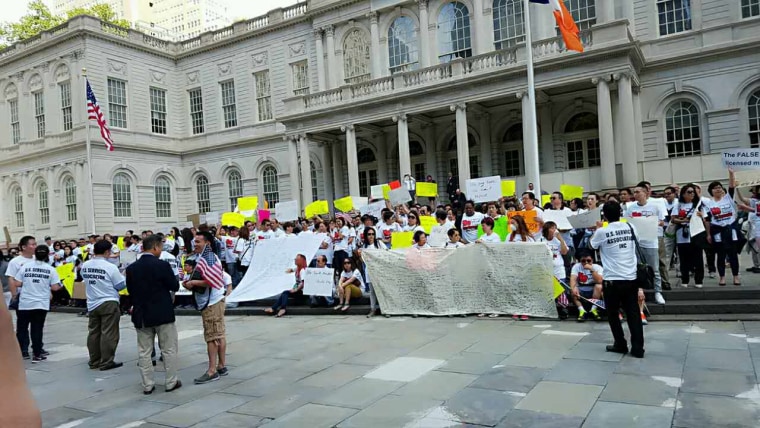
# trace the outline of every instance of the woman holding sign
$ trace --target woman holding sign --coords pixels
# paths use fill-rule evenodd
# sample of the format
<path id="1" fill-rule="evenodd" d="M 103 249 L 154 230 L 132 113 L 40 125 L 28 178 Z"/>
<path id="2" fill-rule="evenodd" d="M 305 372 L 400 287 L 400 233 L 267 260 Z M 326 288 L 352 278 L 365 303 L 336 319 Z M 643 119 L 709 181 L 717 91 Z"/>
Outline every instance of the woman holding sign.
<path id="1" fill-rule="evenodd" d="M 265 310 L 266 313 L 271 314 L 277 311 L 276 317 L 283 317 L 286 313 L 288 300 L 291 296 L 295 297 L 303 295 L 302 291 L 304 286 L 304 275 L 307 264 L 305 256 L 301 254 L 298 254 L 295 259 L 295 269 L 292 268 L 287 270 L 286 273 L 295 273 L 295 282 L 292 288 L 282 292 L 274 306 Z"/>
<path id="2" fill-rule="evenodd" d="M 702 288 L 704 276 L 704 264 L 702 254 L 702 249 L 697 243 L 692 240 L 690 225 L 694 216 L 700 217 L 700 221 L 704 223 L 703 214 L 701 210 L 701 201 L 697 196 L 697 192 L 695 186 L 691 184 L 687 184 L 681 190 L 679 198 L 671 213 L 671 222 L 676 225 L 676 241 L 680 264 L 681 282 L 683 288 L 688 287 L 691 272 L 694 272 L 695 288 Z"/>

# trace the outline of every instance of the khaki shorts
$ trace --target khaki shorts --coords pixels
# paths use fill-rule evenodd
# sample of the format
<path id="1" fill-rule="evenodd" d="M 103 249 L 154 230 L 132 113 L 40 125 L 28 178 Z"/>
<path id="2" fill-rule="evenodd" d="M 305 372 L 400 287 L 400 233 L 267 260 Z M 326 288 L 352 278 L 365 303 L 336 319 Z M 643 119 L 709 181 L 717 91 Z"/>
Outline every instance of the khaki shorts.
<path id="1" fill-rule="evenodd" d="M 225 301 L 223 300 L 215 304 L 209 306 L 201 312 L 204 332 L 204 338 L 207 343 L 217 340 L 224 339 L 226 334 L 225 329 L 224 315 L 225 311 Z"/>
<path id="2" fill-rule="evenodd" d="M 357 286 L 353 284 L 349 284 L 344 287 L 346 287 L 350 289 L 350 295 L 352 299 L 361 298 L 363 294 L 362 293 L 361 289 Z"/>

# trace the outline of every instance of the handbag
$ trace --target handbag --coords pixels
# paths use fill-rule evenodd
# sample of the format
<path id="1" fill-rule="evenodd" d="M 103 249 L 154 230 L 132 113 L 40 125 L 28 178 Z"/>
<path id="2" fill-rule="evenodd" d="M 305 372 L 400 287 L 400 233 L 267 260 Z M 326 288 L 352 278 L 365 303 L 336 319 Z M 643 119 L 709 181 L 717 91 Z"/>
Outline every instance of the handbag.
<path id="1" fill-rule="evenodd" d="M 646 259 L 641 249 L 640 244 L 632 226 L 628 224 L 634 239 L 637 258 L 637 281 L 641 289 L 654 289 L 655 275 L 653 267 L 646 263 Z"/>

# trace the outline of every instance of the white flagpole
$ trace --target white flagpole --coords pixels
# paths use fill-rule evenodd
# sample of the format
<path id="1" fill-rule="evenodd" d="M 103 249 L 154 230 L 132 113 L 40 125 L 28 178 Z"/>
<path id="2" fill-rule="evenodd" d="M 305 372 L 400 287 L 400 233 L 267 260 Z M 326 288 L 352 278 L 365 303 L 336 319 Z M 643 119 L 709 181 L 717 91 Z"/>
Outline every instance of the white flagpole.
<path id="1" fill-rule="evenodd" d="M 527 148 L 529 152 L 525 154 L 526 160 L 526 174 L 528 181 L 534 183 L 534 192 L 537 199 L 541 201 L 541 189 L 539 159 L 538 132 L 537 122 L 536 101 L 534 76 L 533 57 L 531 30 L 531 24 L 529 8 L 530 4 L 529 0 L 524 0 L 525 32 L 526 40 L 527 62 L 527 71 L 529 106 L 529 119 L 523 115 L 523 120 L 529 120 L 530 134 L 531 141 Z"/>
<path id="2" fill-rule="evenodd" d="M 87 162 L 88 176 L 89 202 L 88 206 L 90 214 L 90 220 L 92 228 L 92 234 L 96 234 L 94 204 L 94 200 L 92 159 L 90 133 L 90 122 L 89 118 L 87 98 L 86 99 L 85 107 L 86 123 L 86 144 Z M 87 72 L 86 68 L 82 68 L 82 75 L 85 80 L 85 91 L 86 93 L 87 81 Z"/>

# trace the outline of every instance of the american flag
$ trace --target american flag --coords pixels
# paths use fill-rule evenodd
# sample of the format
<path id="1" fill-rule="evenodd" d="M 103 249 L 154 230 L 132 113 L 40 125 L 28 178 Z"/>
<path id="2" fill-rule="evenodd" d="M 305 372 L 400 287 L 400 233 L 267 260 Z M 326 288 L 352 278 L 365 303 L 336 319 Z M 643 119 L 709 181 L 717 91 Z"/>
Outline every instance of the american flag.
<path id="1" fill-rule="evenodd" d="M 88 119 L 91 120 L 95 120 L 99 126 L 101 135 L 108 151 L 113 151 L 114 149 L 113 141 L 111 135 L 106 119 L 98 103 L 90 85 L 89 80 L 86 80 L 87 103 Z"/>
<path id="2" fill-rule="evenodd" d="M 197 260 L 195 269 L 199 272 L 204 281 L 213 288 L 217 289 L 221 289 L 225 286 L 222 266 L 216 255 L 211 250 L 211 246 L 207 245 L 204 249 L 203 252 Z"/>

